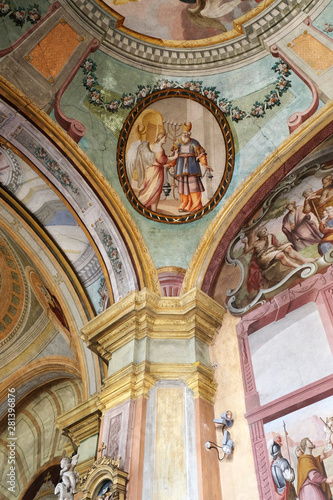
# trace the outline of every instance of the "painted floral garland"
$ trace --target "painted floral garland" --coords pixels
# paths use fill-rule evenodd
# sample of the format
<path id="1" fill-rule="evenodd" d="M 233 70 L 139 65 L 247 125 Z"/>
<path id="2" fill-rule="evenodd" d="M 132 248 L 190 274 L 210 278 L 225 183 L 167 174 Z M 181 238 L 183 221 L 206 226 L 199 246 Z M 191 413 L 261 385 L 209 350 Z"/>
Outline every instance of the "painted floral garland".
<path id="1" fill-rule="evenodd" d="M 84 73 L 83 84 L 90 94 L 89 100 L 93 105 L 98 106 L 110 112 L 114 113 L 121 109 L 130 109 L 139 102 L 150 94 L 159 90 L 169 88 L 182 88 L 200 93 L 217 104 L 223 113 L 230 116 L 232 120 L 236 123 L 246 118 L 254 117 L 257 118 L 264 117 L 266 111 L 281 104 L 280 99 L 283 95 L 291 86 L 291 81 L 285 78 L 291 74 L 290 67 L 284 61 L 280 60 L 275 63 L 271 69 L 280 75 L 275 82 L 275 87 L 265 98 L 263 102 L 256 101 L 253 105 L 250 111 L 241 110 L 238 106 L 232 107 L 232 102 L 223 97 L 219 97 L 220 91 L 213 87 L 203 87 L 202 81 L 189 81 L 182 85 L 175 81 L 163 80 L 159 80 L 153 87 L 149 85 L 144 86 L 139 85 L 138 90 L 135 94 L 129 93 L 123 93 L 120 100 L 116 99 L 108 102 L 102 97 L 102 89 L 97 89 L 98 81 L 95 72 L 98 66 L 91 58 L 87 58 L 84 62 L 81 67 Z"/>
<path id="2" fill-rule="evenodd" d="M 16 26 L 22 27 L 26 21 L 32 24 L 36 24 L 41 18 L 41 12 L 38 4 L 29 5 L 27 9 L 20 6 L 16 7 L 17 8 L 13 7 L 11 3 L 7 1 L 0 1 L 0 19 L 8 15 L 9 15 L 9 18 L 13 20 Z"/>

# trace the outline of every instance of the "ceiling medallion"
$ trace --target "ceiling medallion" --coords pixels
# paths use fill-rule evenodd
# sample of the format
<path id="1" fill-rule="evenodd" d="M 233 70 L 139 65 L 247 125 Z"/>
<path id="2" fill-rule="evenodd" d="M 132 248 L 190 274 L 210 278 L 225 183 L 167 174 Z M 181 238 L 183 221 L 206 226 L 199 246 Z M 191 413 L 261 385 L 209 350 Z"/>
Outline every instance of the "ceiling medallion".
<path id="1" fill-rule="evenodd" d="M 223 197 L 231 181 L 234 165 L 234 148 L 232 136 L 226 118 L 217 105 L 205 96 L 182 88 L 157 90 L 140 101 L 133 109 L 126 120 L 119 137 L 117 154 L 118 174 L 125 193 L 132 206 L 142 215 L 152 220 L 170 224 L 175 224 L 191 222 L 200 218 L 212 210 Z"/>

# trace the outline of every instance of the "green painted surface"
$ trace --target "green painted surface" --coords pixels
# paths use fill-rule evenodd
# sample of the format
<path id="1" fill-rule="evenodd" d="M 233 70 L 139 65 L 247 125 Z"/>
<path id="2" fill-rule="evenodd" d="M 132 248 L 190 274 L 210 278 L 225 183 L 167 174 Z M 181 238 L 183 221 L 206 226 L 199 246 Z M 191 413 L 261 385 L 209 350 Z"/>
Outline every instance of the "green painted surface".
<path id="1" fill-rule="evenodd" d="M 11 45 L 29 30 L 33 25 L 32 23 L 26 20 L 22 26 L 16 25 L 13 19 L 10 17 L 14 10 L 20 8 L 25 9 L 26 13 L 29 7 L 34 6 L 34 3 L 29 0 L 20 0 L 18 3 L 11 1 L 10 2 L 5 0 L 2 8 L 4 10 L 6 3 L 9 7 L 8 13 L 4 16 L 0 18 L 0 50 L 8 48 Z M 38 0 L 36 3 L 40 12 L 42 17 L 47 13 L 50 3 L 45 0 Z"/>
<path id="2" fill-rule="evenodd" d="M 210 367 L 209 349 L 207 345 L 198 339 L 193 338 L 186 340 L 165 339 L 163 340 L 145 338 L 139 341 L 137 340 L 132 340 L 122 347 L 113 353 L 109 365 L 108 375 L 115 373 L 119 370 L 132 363 L 138 364 L 144 361 L 155 363 L 180 363 L 194 363 L 198 361 Z"/>
<path id="3" fill-rule="evenodd" d="M 117 192 L 136 223 L 147 245 L 156 267 L 175 266 L 187 268 L 193 255 L 209 224 L 231 194 L 268 154 L 272 152 L 289 134 L 287 119 L 292 113 L 306 108 L 311 101 L 311 93 L 304 83 L 293 74 L 287 77 L 292 83 L 292 88 L 281 97 L 281 105 L 267 111 L 264 118 L 247 118 L 237 123 L 228 118 L 232 131 L 237 152 L 233 177 L 224 197 L 212 211 L 201 219 L 187 224 L 176 225 L 164 224 L 146 219 L 133 208 L 125 196 L 118 177 L 117 166 L 117 146 L 119 133 L 129 110 L 113 113 L 89 103 L 89 92 L 83 85 L 84 72 L 80 69 L 62 98 L 61 105 L 64 113 L 81 121 L 87 127 L 87 133 L 79 144 Z M 226 98 L 233 104 L 243 108 L 250 112 L 255 100 L 263 102 L 269 91 L 273 90 L 278 76 L 271 68 L 277 60 L 269 55 L 249 66 L 221 74 L 194 78 L 207 87 L 215 86 L 220 92 L 219 99 Z M 90 57 L 97 65 L 95 73 L 98 82 L 97 89 L 102 90 L 106 101 L 130 93 L 134 95 L 138 90 L 139 85 L 149 85 L 153 87 L 158 80 L 165 78 L 183 85 L 188 79 L 154 74 L 130 67 L 111 58 L 99 50 Z"/>
<path id="4" fill-rule="evenodd" d="M 79 455 L 79 462 L 82 462 L 88 459 L 96 456 L 98 440 L 98 434 L 96 434 L 84 440 L 80 443 L 78 451 Z"/>

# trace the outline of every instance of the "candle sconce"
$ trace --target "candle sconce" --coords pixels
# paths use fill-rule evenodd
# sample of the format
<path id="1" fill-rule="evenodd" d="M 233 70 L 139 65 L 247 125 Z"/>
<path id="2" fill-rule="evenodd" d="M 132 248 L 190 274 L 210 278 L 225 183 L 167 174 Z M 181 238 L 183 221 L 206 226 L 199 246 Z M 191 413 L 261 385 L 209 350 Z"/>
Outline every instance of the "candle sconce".
<path id="1" fill-rule="evenodd" d="M 222 425 L 223 437 L 222 442 L 222 446 L 216 444 L 208 440 L 205 444 L 206 450 L 216 449 L 219 461 L 223 461 L 227 456 L 231 454 L 235 446 L 232 440 L 229 431 L 225 428 L 230 428 L 233 424 L 233 413 L 228 409 L 225 413 L 221 414 L 221 418 L 215 419 L 212 422 Z M 220 451 L 218 450 L 222 450 L 222 454 L 220 457 Z"/>

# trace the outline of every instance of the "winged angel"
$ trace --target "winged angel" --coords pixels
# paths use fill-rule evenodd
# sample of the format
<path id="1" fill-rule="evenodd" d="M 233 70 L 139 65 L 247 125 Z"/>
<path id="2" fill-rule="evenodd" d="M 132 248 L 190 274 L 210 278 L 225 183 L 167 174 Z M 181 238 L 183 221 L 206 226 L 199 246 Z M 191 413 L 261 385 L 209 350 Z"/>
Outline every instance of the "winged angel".
<path id="1" fill-rule="evenodd" d="M 176 159 L 178 155 L 176 152 L 173 156 L 167 156 L 164 149 L 167 138 L 165 131 L 157 135 L 155 142 L 151 144 L 147 141 L 138 140 L 131 145 L 127 153 L 126 162 L 127 173 L 132 187 L 136 171 L 137 184 L 139 189 L 137 196 L 140 202 L 150 210 L 156 212 L 162 191 L 164 180 L 164 169 L 171 166 L 169 162 Z"/>

